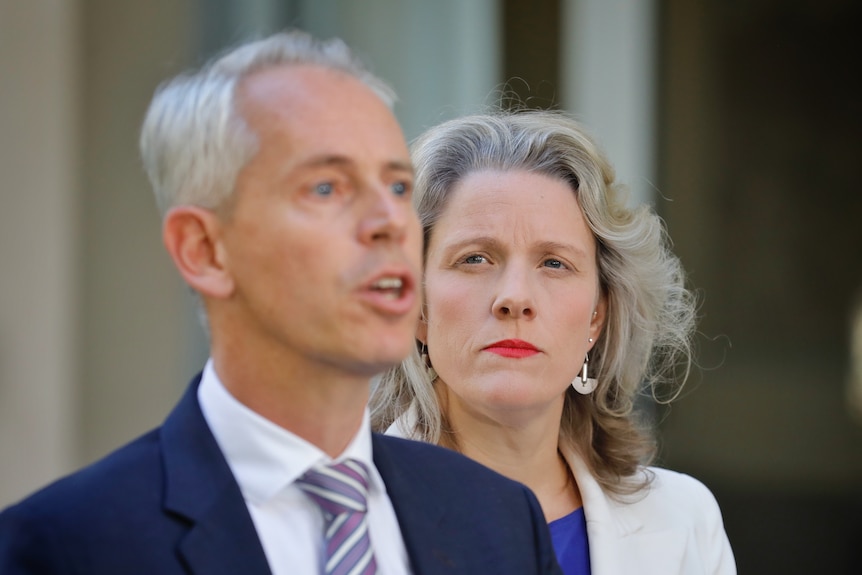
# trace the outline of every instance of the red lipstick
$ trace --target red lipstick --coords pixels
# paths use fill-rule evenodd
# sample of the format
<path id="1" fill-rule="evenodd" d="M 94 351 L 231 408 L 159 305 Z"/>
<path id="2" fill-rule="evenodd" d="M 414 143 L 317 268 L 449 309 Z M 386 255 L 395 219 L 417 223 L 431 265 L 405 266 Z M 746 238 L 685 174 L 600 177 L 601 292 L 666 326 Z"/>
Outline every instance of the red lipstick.
<path id="1" fill-rule="evenodd" d="M 528 342 L 516 339 L 508 339 L 492 343 L 483 350 L 508 358 L 524 358 L 540 353 L 539 349 Z"/>

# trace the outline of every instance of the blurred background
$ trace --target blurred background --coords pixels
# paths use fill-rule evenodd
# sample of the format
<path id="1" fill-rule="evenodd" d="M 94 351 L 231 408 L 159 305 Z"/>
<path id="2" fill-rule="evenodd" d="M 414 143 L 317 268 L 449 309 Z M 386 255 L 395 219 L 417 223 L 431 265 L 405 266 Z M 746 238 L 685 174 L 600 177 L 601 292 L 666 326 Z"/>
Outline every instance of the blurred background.
<path id="1" fill-rule="evenodd" d="M 591 127 L 632 192 L 632 202 L 650 202 L 661 213 L 703 302 L 698 370 L 673 408 L 655 407 L 663 465 L 694 474 L 715 491 L 742 574 L 862 573 L 862 223 L 862 195 L 855 171 L 862 157 L 862 77 L 858 61 L 862 4 L 852 0 L 309 0 L 0 0 L 0 508 L 159 424 L 207 357 L 206 345 L 187 294 L 161 245 L 159 218 L 137 154 L 138 127 L 159 82 L 242 40 L 288 27 L 302 27 L 320 36 L 343 36 L 400 94 L 396 111 L 409 140 L 442 120 L 491 105 L 503 94 L 528 106 L 569 110 Z"/>

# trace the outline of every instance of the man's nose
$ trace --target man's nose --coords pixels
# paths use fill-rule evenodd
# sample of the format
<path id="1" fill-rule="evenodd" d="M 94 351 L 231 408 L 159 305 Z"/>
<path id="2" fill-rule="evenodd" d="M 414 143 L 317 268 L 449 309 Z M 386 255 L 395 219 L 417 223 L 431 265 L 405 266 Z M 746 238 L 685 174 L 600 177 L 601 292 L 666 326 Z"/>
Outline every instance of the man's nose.
<path id="1" fill-rule="evenodd" d="M 383 241 L 400 241 L 404 238 L 408 221 L 411 215 L 412 206 L 409 199 L 397 195 L 389 185 L 379 185 L 368 191 L 367 196 L 368 198 L 364 206 L 359 231 L 361 241 L 368 243 Z"/>

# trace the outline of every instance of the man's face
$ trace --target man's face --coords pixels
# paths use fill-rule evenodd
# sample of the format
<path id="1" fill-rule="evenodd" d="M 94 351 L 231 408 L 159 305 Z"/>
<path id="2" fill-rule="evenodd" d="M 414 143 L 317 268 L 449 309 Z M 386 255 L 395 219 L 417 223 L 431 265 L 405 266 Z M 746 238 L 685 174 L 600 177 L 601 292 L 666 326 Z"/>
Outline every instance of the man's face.
<path id="1" fill-rule="evenodd" d="M 421 268 L 421 229 L 411 203 L 413 175 L 408 151 L 400 127 L 388 107 L 364 84 L 345 74 L 313 66 L 282 66 L 257 72 L 244 79 L 238 90 L 238 109 L 259 140 L 256 154 L 239 173 L 234 196 L 222 214 L 221 245 L 234 286 L 229 325 L 259 353 L 258 361 L 296 361 L 295 367 L 324 367 L 364 376 L 375 374 L 405 358 L 413 344 L 419 306 L 418 285 Z"/>

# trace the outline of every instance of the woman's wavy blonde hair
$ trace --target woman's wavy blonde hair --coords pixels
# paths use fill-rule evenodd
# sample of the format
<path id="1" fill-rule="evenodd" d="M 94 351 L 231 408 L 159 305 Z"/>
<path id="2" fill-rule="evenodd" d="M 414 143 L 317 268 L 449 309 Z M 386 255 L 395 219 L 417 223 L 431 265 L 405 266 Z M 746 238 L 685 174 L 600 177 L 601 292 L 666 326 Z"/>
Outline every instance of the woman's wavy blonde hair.
<path id="1" fill-rule="evenodd" d="M 625 191 L 615 181 L 614 171 L 602 152 L 579 123 L 560 112 L 541 111 L 499 112 L 453 119 L 427 131 L 411 146 L 416 173 L 414 200 L 423 228 L 426 247 L 457 183 L 473 172 L 484 170 L 525 170 L 557 178 L 569 183 L 596 239 L 599 281 L 607 302 L 606 324 L 591 353 L 590 365 L 599 383 L 593 394 L 582 396 L 569 387 L 566 393 L 560 431 L 560 445 L 577 450 L 603 488 L 614 494 L 633 493 L 648 483 L 650 475 L 637 472 L 655 457 L 655 441 L 634 410 L 635 397 L 644 389 L 655 391 L 658 384 L 683 384 L 691 367 L 691 343 L 696 313 L 695 297 L 687 288 L 679 259 L 672 253 L 663 222 L 649 206 L 627 207 Z M 404 430 L 412 438 L 438 444 L 450 444 L 447 421 L 439 406 L 430 375 L 416 351 L 399 366 L 385 373 L 375 382 L 370 405 L 374 429 L 384 430 L 410 410 L 411 429 Z"/>

